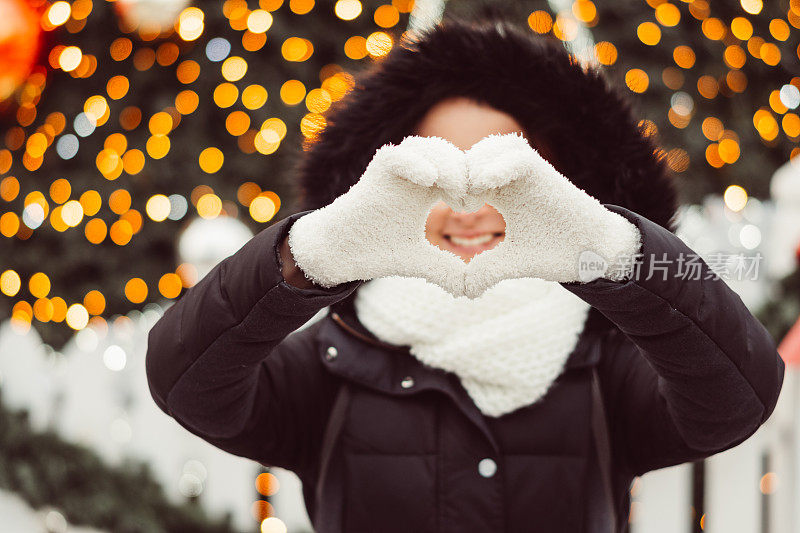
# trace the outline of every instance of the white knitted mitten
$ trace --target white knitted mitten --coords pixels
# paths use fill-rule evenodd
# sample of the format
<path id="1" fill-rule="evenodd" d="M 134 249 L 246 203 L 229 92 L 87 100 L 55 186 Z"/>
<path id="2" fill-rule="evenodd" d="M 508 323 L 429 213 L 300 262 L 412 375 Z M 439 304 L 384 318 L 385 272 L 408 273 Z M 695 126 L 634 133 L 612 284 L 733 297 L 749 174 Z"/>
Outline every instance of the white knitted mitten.
<path id="1" fill-rule="evenodd" d="M 393 275 L 423 278 L 456 295 L 464 295 L 465 265 L 456 255 L 437 248 L 426 239 L 425 228 L 427 216 L 433 205 L 442 199 L 455 209 L 463 209 L 467 185 L 466 157 L 462 151 L 443 139 L 427 137 L 408 137 L 398 145 L 385 145 L 378 150 L 360 180 L 332 203 L 298 219 L 290 229 L 288 243 L 295 261 L 308 278 L 325 288 L 353 280 L 366 280 Z"/>
<path id="2" fill-rule="evenodd" d="M 602 277 L 614 280 L 623 280 L 630 276 L 634 258 L 641 246 L 641 235 L 636 226 L 620 215 L 610 211 L 558 172 L 518 134 L 489 136 L 476 144 L 466 153 L 470 186 L 468 194 L 494 206 L 505 218 L 506 232 L 505 239 L 494 248 L 474 257 L 466 268 L 466 294 L 474 299 L 503 279 L 511 278 L 534 277 L 557 282 L 590 281 Z"/>

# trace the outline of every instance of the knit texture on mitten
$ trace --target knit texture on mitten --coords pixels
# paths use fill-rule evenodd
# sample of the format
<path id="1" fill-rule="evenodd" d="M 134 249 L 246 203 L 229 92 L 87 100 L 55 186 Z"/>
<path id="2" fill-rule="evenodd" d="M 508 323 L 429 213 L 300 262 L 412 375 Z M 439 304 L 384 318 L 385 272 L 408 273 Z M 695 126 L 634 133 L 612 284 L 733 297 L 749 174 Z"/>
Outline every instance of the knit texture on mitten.
<path id="1" fill-rule="evenodd" d="M 373 280 L 360 287 L 354 300 L 359 321 L 379 339 L 393 344 L 410 346 L 411 354 L 424 364 L 452 372 L 458 376 L 465 389 L 481 412 L 489 416 L 497 417 L 533 403 L 543 397 L 553 382 L 561 373 L 568 356 L 574 350 L 588 314 L 590 306 L 557 283 L 531 278 L 505 280 L 490 289 L 481 298 L 454 297 L 439 287 L 418 278 L 389 277 Z"/>

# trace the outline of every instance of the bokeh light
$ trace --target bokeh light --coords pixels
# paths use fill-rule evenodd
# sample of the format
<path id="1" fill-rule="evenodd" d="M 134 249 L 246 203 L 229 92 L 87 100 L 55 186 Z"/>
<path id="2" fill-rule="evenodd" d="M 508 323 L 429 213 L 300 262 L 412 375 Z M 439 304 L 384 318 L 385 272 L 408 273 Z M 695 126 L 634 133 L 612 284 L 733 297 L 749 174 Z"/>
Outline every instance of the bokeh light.
<path id="1" fill-rule="evenodd" d="M 124 290 L 125 295 L 128 300 L 133 303 L 142 303 L 147 298 L 148 290 L 147 285 L 143 279 L 137 277 L 129 280 L 126 284 Z"/>
<path id="2" fill-rule="evenodd" d="M 737 212 L 742 210 L 746 206 L 748 199 L 748 195 L 744 188 L 738 185 L 730 185 L 725 191 L 723 197 L 725 205 L 730 209 Z"/>
<path id="3" fill-rule="evenodd" d="M 334 7 L 334 11 L 337 17 L 343 20 L 349 21 L 358 17 L 361 13 L 363 8 L 361 2 L 358 0 L 338 0 Z"/>
<path id="4" fill-rule="evenodd" d="M 68 326 L 75 330 L 80 330 L 84 328 L 88 325 L 89 315 L 85 307 L 81 304 L 75 303 L 68 307 L 65 318 Z"/>

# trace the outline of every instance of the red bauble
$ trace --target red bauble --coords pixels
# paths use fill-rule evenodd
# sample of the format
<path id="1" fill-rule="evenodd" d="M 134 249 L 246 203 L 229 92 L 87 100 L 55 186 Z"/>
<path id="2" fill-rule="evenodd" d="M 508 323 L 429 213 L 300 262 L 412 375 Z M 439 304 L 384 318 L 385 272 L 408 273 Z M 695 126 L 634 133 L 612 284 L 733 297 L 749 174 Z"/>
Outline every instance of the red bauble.
<path id="1" fill-rule="evenodd" d="M 40 44 L 41 28 L 39 23 L 40 13 L 25 0 L 1 0 L 0 5 L 0 101 L 7 99 L 29 76 L 35 63 L 39 50 Z"/>

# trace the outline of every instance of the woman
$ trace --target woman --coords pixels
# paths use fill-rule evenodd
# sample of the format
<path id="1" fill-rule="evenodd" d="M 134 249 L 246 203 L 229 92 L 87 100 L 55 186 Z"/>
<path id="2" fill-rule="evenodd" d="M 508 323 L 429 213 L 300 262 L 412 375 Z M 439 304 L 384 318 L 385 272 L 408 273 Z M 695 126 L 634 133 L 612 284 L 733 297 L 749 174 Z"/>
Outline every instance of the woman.
<path id="1" fill-rule="evenodd" d="M 623 100 L 607 87 L 600 75 L 575 64 L 563 50 L 534 40 L 504 24 L 470 25 L 452 22 L 393 52 L 359 83 L 329 119 L 330 125 L 306 155 L 301 172 L 306 210 L 268 227 L 186 293 L 151 330 L 147 359 L 148 378 L 156 403 L 189 430 L 228 452 L 295 471 L 302 478 L 308 511 L 319 532 L 625 531 L 631 479 L 648 471 L 708 456 L 745 441 L 772 412 L 782 383 L 783 365 L 769 336 L 734 293 L 701 262 L 698 277 L 680 276 L 691 251 L 668 230 L 676 196 L 649 139 L 642 135 Z M 326 305 L 331 309 L 322 320 L 292 334 Z"/>

